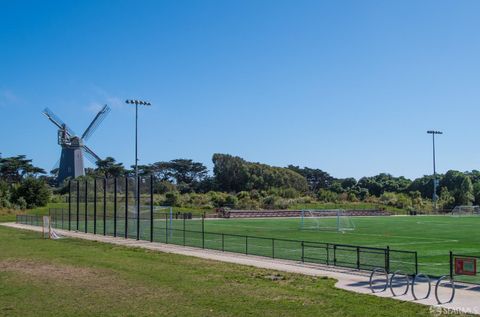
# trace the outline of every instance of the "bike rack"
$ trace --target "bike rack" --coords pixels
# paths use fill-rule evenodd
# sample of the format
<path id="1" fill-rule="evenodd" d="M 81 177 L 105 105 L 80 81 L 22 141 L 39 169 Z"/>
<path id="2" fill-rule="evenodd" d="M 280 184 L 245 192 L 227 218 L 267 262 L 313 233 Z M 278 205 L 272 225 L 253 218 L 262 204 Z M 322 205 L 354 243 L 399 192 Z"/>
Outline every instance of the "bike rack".
<path id="1" fill-rule="evenodd" d="M 429 298 L 431 291 L 431 281 L 429 276 L 425 274 L 421 273 L 420 273 L 416 275 L 415 275 L 412 281 L 412 296 L 413 296 L 415 300 L 420 300 Z M 415 285 L 416 281 L 420 278 L 423 278 L 427 280 L 428 284 L 428 291 L 425 297 L 421 298 L 419 298 L 416 296 L 415 289 Z"/>
<path id="2" fill-rule="evenodd" d="M 389 281 L 389 277 L 387 271 L 383 268 L 377 268 L 373 269 L 371 274 L 370 276 L 369 283 L 372 293 L 378 293 L 386 291 L 387 287 L 388 289 Z M 375 274 L 375 273 L 379 273 L 385 276 L 385 286 L 380 291 L 376 291 L 373 286 L 373 278 Z"/>
<path id="3" fill-rule="evenodd" d="M 453 301 L 455 297 L 455 285 L 454 280 L 449 276 L 445 275 L 441 277 L 440 277 L 436 283 L 435 288 L 435 297 L 437 301 L 438 304 L 444 304 L 453 302 Z M 442 281 L 447 280 L 448 278 L 450 282 L 452 287 L 452 291 L 451 296 L 448 301 L 446 301 L 442 302 L 439 298 L 438 292 L 438 288 L 439 288 L 442 282 Z"/>
<path id="4" fill-rule="evenodd" d="M 393 296 L 402 296 L 407 294 L 410 288 L 410 279 L 408 275 L 409 274 L 405 274 L 400 270 L 398 270 L 394 272 L 390 278 L 389 288 Z M 406 287 L 405 291 L 401 294 L 396 294 L 393 287 L 393 282 L 396 276 L 400 276 L 401 275 L 402 277 L 403 275 L 406 280 Z"/>

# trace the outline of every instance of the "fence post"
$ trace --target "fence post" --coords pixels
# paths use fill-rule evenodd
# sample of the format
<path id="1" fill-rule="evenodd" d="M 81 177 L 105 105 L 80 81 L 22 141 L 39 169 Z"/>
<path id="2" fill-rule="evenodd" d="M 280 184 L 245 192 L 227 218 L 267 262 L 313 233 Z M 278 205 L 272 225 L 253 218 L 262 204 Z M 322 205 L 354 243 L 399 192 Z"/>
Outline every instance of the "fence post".
<path id="1" fill-rule="evenodd" d="M 94 234 L 96 234 L 97 230 L 97 180 L 98 179 L 94 178 Z"/>
<path id="2" fill-rule="evenodd" d="M 327 243 L 326 248 L 326 264 L 329 265 L 329 251 L 330 247 L 329 243 Z"/>
<path id="3" fill-rule="evenodd" d="M 128 237 L 128 177 L 125 177 L 125 220 L 124 229 L 125 227 L 124 234 L 125 239 L 129 238 Z"/>
<path id="4" fill-rule="evenodd" d="M 168 212 L 165 212 L 165 232 L 166 244 L 168 244 Z"/>
<path id="5" fill-rule="evenodd" d="M 385 256 L 386 254 L 385 261 L 385 269 L 387 273 L 390 273 L 390 248 L 388 245 L 385 251 L 386 252 Z"/>
<path id="6" fill-rule="evenodd" d="M 62 229 L 64 229 L 64 208 L 62 208 L 62 214 L 61 218 L 62 224 Z"/>
<path id="7" fill-rule="evenodd" d="M 115 238 L 117 235 L 117 179 L 115 176 L 114 181 L 114 225 L 114 230 L 113 234 Z"/>
<path id="8" fill-rule="evenodd" d="M 224 252 L 224 233 L 222 233 L 222 252 Z"/>
<path id="9" fill-rule="evenodd" d="M 79 228 L 79 217 L 80 201 L 80 182 L 81 181 L 77 180 L 77 187 L 76 211 L 76 229 L 78 232 Z"/>
<path id="10" fill-rule="evenodd" d="M 105 177 L 103 180 L 103 234 L 105 237 L 106 233 L 106 195 L 107 191 L 106 186 L 107 188 L 107 181 Z"/>
<path id="11" fill-rule="evenodd" d="M 202 214 L 202 248 L 206 247 L 205 246 L 205 233 L 204 224 L 205 216 L 206 215 Z"/>
<path id="12" fill-rule="evenodd" d="M 356 252 L 357 250 L 357 270 L 360 270 L 360 249 L 357 245 Z"/>
<path id="13" fill-rule="evenodd" d="M 276 239 L 272 238 L 272 258 L 275 259 L 275 240 Z"/>
<path id="14" fill-rule="evenodd" d="M 88 180 L 85 180 L 85 190 L 84 199 L 85 201 L 84 214 L 85 212 L 84 217 L 85 225 L 84 232 L 87 233 L 88 231 Z"/>
<path id="15" fill-rule="evenodd" d="M 70 232 L 71 228 L 71 180 L 69 180 L 68 187 L 69 185 L 68 200 L 68 229 Z"/>
<path id="16" fill-rule="evenodd" d="M 415 253 L 415 274 L 417 275 L 419 273 L 418 270 L 418 254 L 416 250 Z"/>
<path id="17" fill-rule="evenodd" d="M 302 251 L 301 256 L 301 262 L 304 263 L 304 254 L 305 256 L 304 251 L 305 251 L 304 248 L 304 241 L 301 241 L 301 247 Z"/>
<path id="18" fill-rule="evenodd" d="M 245 254 L 248 255 L 248 236 L 245 236 Z"/>
<path id="19" fill-rule="evenodd" d="M 336 247 L 337 247 L 335 243 L 333 246 L 334 256 L 333 254 L 334 258 L 334 265 L 335 267 L 337 262 L 336 255 Z"/>
<path id="20" fill-rule="evenodd" d="M 153 238 L 154 236 L 153 232 L 154 228 L 153 217 L 153 212 L 154 208 L 153 203 L 154 202 L 153 195 L 153 175 L 151 175 L 150 178 L 150 242 L 153 242 Z"/>
<path id="21" fill-rule="evenodd" d="M 136 236 L 136 240 L 140 240 L 140 178 L 141 177 L 137 176 L 136 184 L 137 184 L 136 192 L 137 198 L 136 196 L 137 206 L 137 213 Z"/>
<path id="22" fill-rule="evenodd" d="M 454 270 L 454 258 L 453 253 L 451 250 L 449 253 L 450 270 L 450 279 L 453 280 Z"/>
<path id="23" fill-rule="evenodd" d="M 186 221 L 185 212 L 183 215 L 183 246 L 187 245 L 186 244 L 186 231 L 185 233 L 186 227 Z"/>

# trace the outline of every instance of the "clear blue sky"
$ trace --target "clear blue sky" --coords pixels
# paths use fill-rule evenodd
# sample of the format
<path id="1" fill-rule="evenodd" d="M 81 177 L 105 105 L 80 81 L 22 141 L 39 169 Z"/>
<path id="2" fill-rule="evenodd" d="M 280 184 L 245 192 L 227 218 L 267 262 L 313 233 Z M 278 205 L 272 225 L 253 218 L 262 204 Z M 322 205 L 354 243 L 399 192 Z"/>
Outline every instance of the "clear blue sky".
<path id="1" fill-rule="evenodd" d="M 478 123 L 480 116 L 480 1 L 211 1 L 0 1 L 0 150 L 3 156 L 26 154 L 39 166 L 51 169 L 59 156 L 55 127 L 40 113 L 47 105 L 78 133 L 82 133 L 101 104 L 109 104 L 113 110 L 88 143 L 101 157 L 112 156 L 129 166 L 133 164 L 134 136 L 134 110 L 122 102 L 127 98 L 147 99 L 155 105 L 140 113 L 140 164 L 179 158 L 191 158 L 211 166 L 211 155 L 216 152 L 238 155 L 248 160 L 283 166 L 290 164 L 320 168 L 337 177 L 360 177 L 385 172 L 412 178 L 431 173 L 431 138 L 425 133 L 429 128 L 446 132 L 438 138 L 438 171 L 443 172 L 449 169 L 468 170 L 480 168 L 480 155 Z"/>

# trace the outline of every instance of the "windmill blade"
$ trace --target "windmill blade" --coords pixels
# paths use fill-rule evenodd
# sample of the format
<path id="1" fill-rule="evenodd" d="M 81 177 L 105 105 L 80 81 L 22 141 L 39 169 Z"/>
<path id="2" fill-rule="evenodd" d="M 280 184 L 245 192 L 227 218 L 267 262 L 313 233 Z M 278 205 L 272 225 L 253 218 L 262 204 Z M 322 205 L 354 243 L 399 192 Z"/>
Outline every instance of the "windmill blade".
<path id="1" fill-rule="evenodd" d="M 85 156 L 88 160 L 94 164 L 96 164 L 97 161 L 101 160 L 99 156 L 92 151 L 88 146 L 84 145 L 83 144 L 82 149 L 83 151 Z"/>
<path id="2" fill-rule="evenodd" d="M 69 135 L 69 136 L 73 136 L 75 135 L 74 131 L 69 128 L 65 123 L 48 108 L 47 109 L 46 107 L 42 113 L 54 124 L 60 129 L 66 128 L 65 129 Z"/>
<path id="3" fill-rule="evenodd" d="M 105 118 L 110 111 L 111 109 L 107 106 L 109 105 L 105 105 L 97 114 L 85 131 L 82 135 L 81 138 L 85 141 L 87 141 Z"/>

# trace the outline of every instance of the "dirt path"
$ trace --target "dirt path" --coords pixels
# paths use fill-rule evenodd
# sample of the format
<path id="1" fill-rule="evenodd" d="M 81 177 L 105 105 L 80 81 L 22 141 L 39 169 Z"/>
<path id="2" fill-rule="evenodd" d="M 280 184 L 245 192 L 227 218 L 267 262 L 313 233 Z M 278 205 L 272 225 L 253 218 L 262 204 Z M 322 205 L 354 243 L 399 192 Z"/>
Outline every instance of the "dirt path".
<path id="1" fill-rule="evenodd" d="M 203 249 L 160 243 L 134 240 L 100 235 L 96 235 L 64 230 L 55 230 L 62 236 L 108 243 L 125 246 L 136 247 L 168 253 L 172 253 L 219 261 L 287 272 L 315 276 L 324 276 L 338 280 L 335 287 L 359 293 L 371 294 L 376 296 L 393 298 L 404 301 L 410 301 L 426 305 L 430 305 L 433 313 L 439 313 L 466 312 L 480 315 L 480 286 L 475 287 L 466 285 L 458 285 L 454 302 L 438 306 L 434 294 L 436 281 L 432 281 L 431 293 L 429 298 L 415 301 L 410 290 L 406 295 L 394 297 L 389 290 L 373 294 L 369 286 L 369 272 L 346 269 L 331 266 L 307 264 L 288 260 L 273 259 L 257 256 Z M 41 232 L 41 227 L 11 223 L 2 223 L 1 225 L 15 228 Z M 418 297 L 423 297 L 428 291 L 428 284 L 420 284 L 414 288 Z M 451 288 L 440 288 L 439 297 L 443 299 L 450 298 Z M 398 293 L 402 293 L 405 288 L 401 285 L 394 290 Z"/>

